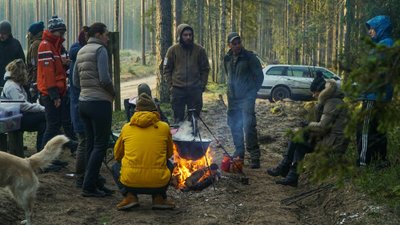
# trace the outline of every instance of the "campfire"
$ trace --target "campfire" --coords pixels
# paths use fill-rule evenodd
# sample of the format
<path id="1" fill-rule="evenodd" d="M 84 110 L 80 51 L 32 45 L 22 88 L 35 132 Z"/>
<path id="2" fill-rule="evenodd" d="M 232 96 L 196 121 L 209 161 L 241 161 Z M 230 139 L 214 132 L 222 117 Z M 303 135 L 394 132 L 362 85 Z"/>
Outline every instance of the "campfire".
<path id="1" fill-rule="evenodd" d="M 196 191 L 200 191 L 213 184 L 218 173 L 218 166 L 212 163 L 213 161 L 213 152 L 209 145 L 212 141 L 208 140 L 199 140 L 192 135 L 187 136 L 186 134 L 183 136 L 178 133 L 173 136 L 174 142 L 174 169 L 172 175 L 172 184 L 178 189 L 184 191 L 188 191 L 192 190 Z M 181 128 L 181 132 L 185 132 L 186 128 Z"/>

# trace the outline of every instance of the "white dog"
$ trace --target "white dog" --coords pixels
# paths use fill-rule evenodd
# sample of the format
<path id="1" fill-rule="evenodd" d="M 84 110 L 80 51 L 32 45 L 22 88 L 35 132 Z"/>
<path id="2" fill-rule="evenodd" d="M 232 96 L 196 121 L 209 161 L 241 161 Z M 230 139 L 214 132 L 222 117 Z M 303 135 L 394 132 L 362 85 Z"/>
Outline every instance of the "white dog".
<path id="1" fill-rule="evenodd" d="M 36 196 L 36 192 L 39 186 L 39 182 L 35 173 L 38 169 L 47 167 L 60 154 L 64 144 L 70 140 L 66 136 L 62 135 L 58 135 L 50 140 L 45 146 L 43 150 L 35 154 L 28 158 L 21 158 L 4 152 L 0 152 L 0 187 L 8 187 L 17 203 L 22 207 L 25 212 L 26 221 L 21 222 L 28 225 L 32 225 L 32 214 L 34 201 Z"/>

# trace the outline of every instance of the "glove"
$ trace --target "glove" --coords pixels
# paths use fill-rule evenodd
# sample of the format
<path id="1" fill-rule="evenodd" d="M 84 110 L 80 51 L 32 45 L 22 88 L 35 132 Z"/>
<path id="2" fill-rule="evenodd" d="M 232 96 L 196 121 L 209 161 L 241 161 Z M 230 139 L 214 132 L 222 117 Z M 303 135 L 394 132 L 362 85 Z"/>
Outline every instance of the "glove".
<path id="1" fill-rule="evenodd" d="M 303 120 L 299 122 L 299 126 L 301 127 L 305 127 L 309 125 L 309 122 L 305 120 Z"/>

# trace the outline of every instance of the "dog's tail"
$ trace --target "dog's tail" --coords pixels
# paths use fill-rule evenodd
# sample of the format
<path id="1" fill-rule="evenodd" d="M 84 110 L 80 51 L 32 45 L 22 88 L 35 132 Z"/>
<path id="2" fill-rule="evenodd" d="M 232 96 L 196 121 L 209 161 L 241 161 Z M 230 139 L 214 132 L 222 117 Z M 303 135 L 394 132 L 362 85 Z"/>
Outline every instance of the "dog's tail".
<path id="1" fill-rule="evenodd" d="M 52 161 L 59 156 L 63 148 L 63 145 L 69 141 L 69 140 L 66 136 L 62 135 L 58 135 L 48 141 L 43 150 L 33 155 L 27 159 L 34 170 L 36 170 L 40 168 L 44 168 L 51 164 Z"/>

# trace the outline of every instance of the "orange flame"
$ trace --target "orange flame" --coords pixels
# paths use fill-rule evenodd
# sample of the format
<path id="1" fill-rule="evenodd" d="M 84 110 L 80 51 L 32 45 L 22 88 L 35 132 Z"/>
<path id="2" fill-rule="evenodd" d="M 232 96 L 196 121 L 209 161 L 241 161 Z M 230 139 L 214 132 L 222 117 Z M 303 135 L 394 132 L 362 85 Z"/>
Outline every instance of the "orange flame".
<path id="1" fill-rule="evenodd" d="M 177 188 L 184 188 L 186 184 L 184 184 L 186 179 L 191 176 L 191 174 L 198 170 L 206 167 L 209 165 L 211 165 L 214 153 L 209 146 L 207 150 L 205 156 L 197 160 L 188 160 L 180 157 L 175 144 L 174 145 L 174 162 L 175 166 L 172 175 L 177 181 L 176 189 Z M 204 177 L 209 176 L 209 173 L 205 173 Z M 203 176 L 199 181 L 204 180 Z M 208 165 L 207 163 L 208 160 Z"/>

